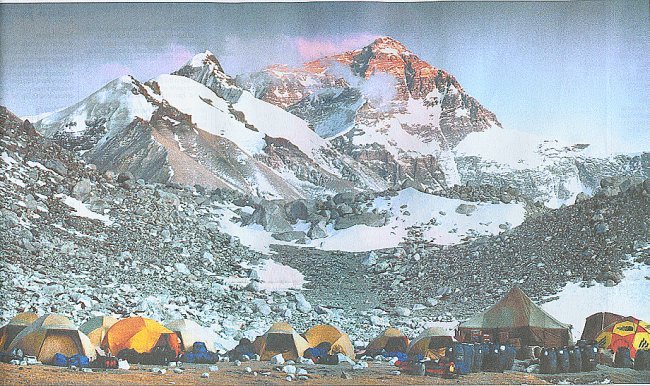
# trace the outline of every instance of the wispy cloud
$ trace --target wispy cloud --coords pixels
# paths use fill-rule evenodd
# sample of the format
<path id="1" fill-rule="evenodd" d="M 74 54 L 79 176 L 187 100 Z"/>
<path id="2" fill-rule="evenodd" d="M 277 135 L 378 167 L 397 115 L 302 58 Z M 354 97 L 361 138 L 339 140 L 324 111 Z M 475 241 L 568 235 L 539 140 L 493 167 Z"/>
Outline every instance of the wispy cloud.
<path id="1" fill-rule="evenodd" d="M 379 36 L 369 33 L 360 33 L 343 38 L 333 37 L 319 37 L 311 38 L 299 36 L 295 40 L 295 46 L 301 59 L 308 61 L 350 50 L 357 49 L 369 44 Z"/>

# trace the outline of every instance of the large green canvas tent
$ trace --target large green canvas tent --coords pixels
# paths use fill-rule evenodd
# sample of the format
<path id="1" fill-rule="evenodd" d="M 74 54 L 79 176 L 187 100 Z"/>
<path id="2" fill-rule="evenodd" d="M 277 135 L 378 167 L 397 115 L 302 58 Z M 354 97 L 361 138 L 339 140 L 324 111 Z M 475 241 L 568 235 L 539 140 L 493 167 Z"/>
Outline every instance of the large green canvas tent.
<path id="1" fill-rule="evenodd" d="M 560 347 L 572 343 L 572 337 L 570 332 L 571 326 L 560 322 L 547 313 L 538 306 L 518 287 L 514 287 L 502 300 L 485 311 L 460 324 L 456 332 L 457 341 L 469 342 L 479 337 L 488 337 L 493 342 L 512 344 L 519 347 L 528 346 Z"/>

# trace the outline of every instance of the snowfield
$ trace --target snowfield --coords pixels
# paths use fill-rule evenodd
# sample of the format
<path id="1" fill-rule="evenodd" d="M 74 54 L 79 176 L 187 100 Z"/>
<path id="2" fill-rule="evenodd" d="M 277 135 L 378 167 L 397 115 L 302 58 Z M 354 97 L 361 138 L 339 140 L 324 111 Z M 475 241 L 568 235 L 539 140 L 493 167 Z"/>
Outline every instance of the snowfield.
<path id="1" fill-rule="evenodd" d="M 410 227 L 421 227 L 425 239 L 430 240 L 439 245 L 451 245 L 461 243 L 466 236 L 491 235 L 498 234 L 506 228 L 516 227 L 524 221 L 526 211 L 522 203 L 500 204 L 474 203 L 422 193 L 412 188 L 406 188 L 394 197 L 385 198 L 381 197 L 374 200 L 368 210 L 386 211 L 390 213 L 388 222 L 384 226 L 374 227 L 363 225 L 356 225 L 346 229 L 336 230 L 330 223 L 326 230 L 328 237 L 309 241 L 304 245 L 276 240 L 259 225 L 254 224 L 243 227 L 238 223 L 238 216 L 234 211 L 235 207 L 223 208 L 220 230 L 239 238 L 240 242 L 258 252 L 271 253 L 270 244 L 308 246 L 323 250 L 337 250 L 351 252 L 360 252 L 395 247 L 405 241 Z M 456 209 L 461 204 L 476 205 L 476 210 L 469 215 L 457 213 Z M 297 231 L 307 231 L 308 225 L 299 221 L 293 228 Z"/>
<path id="2" fill-rule="evenodd" d="M 625 316 L 633 316 L 645 321 L 650 320 L 650 309 L 648 305 L 650 290 L 650 266 L 643 264 L 638 264 L 624 272 L 625 277 L 621 283 L 612 287 L 605 287 L 601 282 L 591 287 L 581 287 L 579 283 L 570 283 L 559 293 L 553 296 L 559 296 L 559 299 L 551 301 L 542 305 L 543 309 L 552 315 L 556 315 L 561 322 L 568 323 L 573 326 L 573 338 L 577 340 L 581 336 L 586 318 L 594 313 L 607 311 Z"/>
<path id="3" fill-rule="evenodd" d="M 94 212 L 87 208 L 85 204 L 78 200 L 72 197 L 68 196 L 64 194 L 56 194 L 54 197 L 61 199 L 64 204 L 75 210 L 72 214 L 75 216 L 98 220 L 102 221 L 107 227 L 113 224 L 113 222 L 108 216 L 104 215 Z"/>

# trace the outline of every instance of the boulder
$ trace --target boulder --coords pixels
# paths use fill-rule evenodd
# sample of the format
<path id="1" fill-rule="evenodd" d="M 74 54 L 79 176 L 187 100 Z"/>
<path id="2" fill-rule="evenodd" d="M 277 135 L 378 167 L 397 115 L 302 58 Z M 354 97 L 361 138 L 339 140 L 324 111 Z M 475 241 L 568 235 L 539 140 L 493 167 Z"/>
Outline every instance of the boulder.
<path id="1" fill-rule="evenodd" d="M 290 203 L 286 206 L 286 212 L 287 218 L 293 222 L 300 220 L 307 220 L 309 217 L 309 212 L 306 204 L 304 200 L 297 200 Z"/>
<path id="2" fill-rule="evenodd" d="M 476 206 L 472 204 L 466 204 L 464 203 L 459 205 L 456 209 L 456 213 L 463 214 L 467 215 L 472 213 L 476 210 Z"/>
<path id="3" fill-rule="evenodd" d="M 302 231 L 292 231 L 294 230 L 286 232 L 278 233 L 273 233 L 271 236 L 277 240 L 284 241 L 288 241 L 286 242 L 293 241 L 302 239 L 307 235 Z"/>
<path id="4" fill-rule="evenodd" d="M 247 224 L 250 223 L 255 223 L 263 226 L 265 230 L 275 233 L 280 233 L 289 232 L 293 230 L 291 225 L 285 216 L 285 210 L 276 203 L 267 201 L 263 201 L 254 211 Z"/>
<path id="5" fill-rule="evenodd" d="M 324 224 L 323 222 L 319 222 L 317 223 L 313 223 L 310 228 L 307 234 L 308 237 L 312 239 L 318 239 L 327 237 L 327 233 L 325 230 Z"/>
<path id="6" fill-rule="evenodd" d="M 345 203 L 350 204 L 354 202 L 355 200 L 355 193 L 351 192 L 343 192 L 336 194 L 333 198 L 333 202 L 336 204 L 341 204 Z"/>
<path id="7" fill-rule="evenodd" d="M 76 198 L 82 201 L 86 200 L 92 191 L 93 187 L 93 183 L 87 178 L 83 178 L 75 184 L 72 190 L 72 195 Z"/>
<path id="8" fill-rule="evenodd" d="M 365 225 L 373 227 L 380 227 L 386 224 L 386 219 L 385 215 L 377 213 L 368 212 L 354 215 L 348 215 L 343 217 L 339 217 L 336 221 L 333 228 L 337 230 L 346 229 L 356 225 Z"/>

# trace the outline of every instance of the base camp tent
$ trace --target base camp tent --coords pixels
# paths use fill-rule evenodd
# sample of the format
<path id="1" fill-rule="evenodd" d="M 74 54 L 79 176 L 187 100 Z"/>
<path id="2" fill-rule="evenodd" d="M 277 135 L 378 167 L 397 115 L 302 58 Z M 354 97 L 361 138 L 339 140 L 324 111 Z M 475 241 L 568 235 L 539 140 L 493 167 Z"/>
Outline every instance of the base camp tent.
<path id="1" fill-rule="evenodd" d="M 6 350 L 9 346 L 15 337 L 24 329 L 30 325 L 38 318 L 38 314 L 28 312 L 18 314 L 10 320 L 8 324 L 0 328 L 0 351 Z"/>
<path id="2" fill-rule="evenodd" d="M 272 325 L 270 329 L 262 336 L 256 338 L 253 343 L 256 353 L 260 355 L 261 360 L 268 360 L 272 357 L 278 354 L 282 354 L 284 359 L 289 360 L 294 360 L 303 355 L 305 350 L 310 347 L 308 342 L 301 336 L 286 322 L 279 322 Z"/>
<path id="3" fill-rule="evenodd" d="M 306 331 L 304 335 L 307 341 L 311 347 L 315 347 L 324 342 L 331 343 L 331 349 L 329 353 L 330 354 L 342 353 L 350 358 L 355 358 L 354 348 L 348 335 L 342 332 L 336 327 L 329 325 L 317 325 Z"/>
<path id="4" fill-rule="evenodd" d="M 612 350 L 616 352 L 619 347 L 629 347 L 631 358 L 635 358 L 637 350 L 644 349 L 650 349 L 650 324 L 632 317 L 625 317 L 623 320 L 612 324 L 608 326 L 597 336 L 596 340 L 600 347 Z"/>
<path id="5" fill-rule="evenodd" d="M 410 344 L 407 352 L 409 356 L 416 356 L 421 355 L 435 360 L 445 355 L 446 347 L 453 342 L 452 338 L 444 329 L 433 327 L 425 330 L 414 340 Z"/>
<path id="6" fill-rule="evenodd" d="M 84 323 L 79 327 L 79 330 L 86 334 L 89 338 L 92 344 L 96 346 L 100 346 L 103 339 L 107 332 L 110 327 L 118 321 L 116 318 L 109 316 L 99 316 L 91 318 Z"/>
<path id="7" fill-rule="evenodd" d="M 71 321 L 64 316 L 55 314 L 49 314 L 40 317 L 36 320 L 28 327 L 22 330 L 15 338 L 7 350 L 21 349 L 25 355 L 35 356 L 40 361 L 47 364 L 52 362 L 56 353 L 60 353 L 68 357 L 77 354 L 81 354 L 91 358 L 95 355 L 93 346 L 87 336 L 77 329 Z"/>
<path id="8" fill-rule="evenodd" d="M 132 349 L 139 353 L 149 353 L 154 347 L 161 346 L 165 346 L 171 348 L 178 355 L 181 350 L 178 336 L 172 331 L 155 321 L 147 318 L 139 317 L 130 317 L 119 321 L 109 328 L 102 342 L 101 347 L 115 355 L 125 349 Z"/>
<path id="9" fill-rule="evenodd" d="M 591 341 L 595 341 L 600 332 L 612 324 L 620 321 L 624 319 L 624 317 L 620 315 L 608 312 L 601 312 L 593 314 L 586 319 L 581 338 L 583 340 Z"/>
<path id="10" fill-rule="evenodd" d="M 517 347 L 528 346 L 560 347 L 571 344 L 572 338 L 569 325 L 560 322 L 547 313 L 534 303 L 518 287 L 514 287 L 502 300 L 485 311 L 460 324 L 456 332 L 456 338 L 462 342 L 482 341 L 484 335 L 488 335 L 491 341 L 495 342 L 512 344 Z"/>
<path id="11" fill-rule="evenodd" d="M 214 343 L 216 336 L 208 329 L 191 320 L 185 319 L 180 319 L 169 322 L 164 326 L 178 335 L 181 343 L 181 349 L 184 351 L 191 351 L 195 342 L 205 342 L 207 350 L 214 352 L 215 350 Z"/>
<path id="12" fill-rule="evenodd" d="M 408 338 L 397 328 L 388 328 L 367 346 L 366 351 L 369 355 L 374 355 L 384 350 L 388 352 L 402 352 L 406 353 L 408 348 L 409 342 Z"/>

